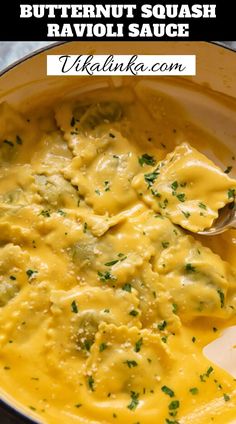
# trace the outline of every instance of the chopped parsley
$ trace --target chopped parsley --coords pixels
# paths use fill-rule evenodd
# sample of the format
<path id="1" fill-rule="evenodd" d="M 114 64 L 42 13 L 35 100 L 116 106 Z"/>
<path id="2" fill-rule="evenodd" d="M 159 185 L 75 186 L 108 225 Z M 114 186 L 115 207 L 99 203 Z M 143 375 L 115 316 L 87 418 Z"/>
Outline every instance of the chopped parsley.
<path id="1" fill-rule="evenodd" d="M 115 135 L 113 133 L 109 133 L 109 137 L 111 138 L 115 138 Z"/>
<path id="2" fill-rule="evenodd" d="M 119 253 L 118 255 L 119 259 L 116 259 L 108 262 L 103 265 L 110 267 L 118 263 L 119 262 L 121 262 L 125 260 L 126 258 L 127 260 L 127 256 L 122 253 Z"/>
<path id="3" fill-rule="evenodd" d="M 173 303 L 172 306 L 172 312 L 175 314 L 177 314 L 178 309 L 178 305 L 175 303 Z"/>
<path id="4" fill-rule="evenodd" d="M 151 189 L 151 191 L 152 195 L 158 198 L 162 197 L 161 196 L 161 194 L 156 190 Z"/>
<path id="5" fill-rule="evenodd" d="M 88 225 L 86 221 L 83 225 L 83 232 L 86 233 L 88 228 Z"/>
<path id="6" fill-rule="evenodd" d="M 89 352 L 93 343 L 92 340 L 86 339 L 85 339 L 83 344 L 83 348 L 87 351 Z M 78 311 L 77 309 L 77 311 L 76 314 Z"/>
<path id="7" fill-rule="evenodd" d="M 229 401 L 230 400 L 230 396 L 224 393 L 223 395 L 225 402 Z"/>
<path id="8" fill-rule="evenodd" d="M 145 164 L 151 166 L 155 166 L 156 162 L 156 159 L 152 156 L 151 156 L 146 153 L 144 154 L 140 157 L 138 159 L 140 165 L 143 166 Z"/>
<path id="9" fill-rule="evenodd" d="M 166 209 L 166 208 L 168 204 L 168 199 L 165 198 L 163 202 L 161 202 L 163 203 L 159 202 L 159 207 L 162 209 Z"/>
<path id="10" fill-rule="evenodd" d="M 29 278 L 33 276 L 33 274 L 37 273 L 38 271 L 30 269 L 29 268 L 26 272 L 26 273 L 28 277 Z"/>
<path id="11" fill-rule="evenodd" d="M 16 280 L 16 277 L 12 275 L 11 274 L 9 278 L 12 280 Z"/>
<path id="12" fill-rule="evenodd" d="M 99 348 L 99 352 L 103 352 L 107 347 L 107 344 L 104 342 L 100 344 Z"/>
<path id="13" fill-rule="evenodd" d="M 12 147 L 14 147 L 14 143 L 13 142 L 6 139 L 2 142 Z"/>
<path id="14" fill-rule="evenodd" d="M 80 408 L 82 405 L 83 404 L 79 403 L 75 405 L 76 408 Z"/>
<path id="15" fill-rule="evenodd" d="M 235 189 L 229 189 L 228 192 L 228 199 L 234 198 L 235 196 Z"/>
<path id="16" fill-rule="evenodd" d="M 176 191 L 179 185 L 177 181 L 175 181 L 171 184 L 171 188 L 175 191 Z"/>
<path id="17" fill-rule="evenodd" d="M 131 401 L 129 405 L 126 407 L 131 410 L 135 410 L 137 407 L 139 403 L 138 397 L 139 399 L 139 393 L 132 391 L 131 392 Z"/>
<path id="18" fill-rule="evenodd" d="M 175 395 L 174 391 L 167 386 L 165 385 L 161 387 L 161 389 L 163 392 L 164 393 L 169 396 L 172 397 L 176 396 Z"/>
<path id="19" fill-rule="evenodd" d="M 185 266 L 185 270 L 189 272 L 195 272 L 196 270 L 196 269 L 191 263 L 187 263 Z"/>
<path id="20" fill-rule="evenodd" d="M 210 375 L 214 370 L 212 366 L 210 366 L 206 372 L 207 373 L 205 373 L 201 375 L 200 374 L 200 378 L 201 382 L 206 382 L 206 378 L 209 378 Z"/>
<path id="21" fill-rule="evenodd" d="M 224 172 L 224 173 L 229 174 L 231 171 L 233 167 L 231 166 L 227 166 L 227 167 Z"/>
<path id="22" fill-rule="evenodd" d="M 139 352 L 141 349 L 143 342 L 143 338 L 140 338 L 135 344 L 134 350 L 135 352 Z"/>
<path id="23" fill-rule="evenodd" d="M 195 395 L 199 393 L 199 391 L 197 387 L 192 387 L 194 388 L 190 388 L 189 391 L 192 395 Z"/>
<path id="24" fill-rule="evenodd" d="M 192 338 L 192 342 L 195 343 L 196 341 L 196 337 L 194 335 Z"/>
<path id="25" fill-rule="evenodd" d="M 16 142 L 18 145 L 22 145 L 23 143 L 21 137 L 18 135 L 16 135 Z"/>
<path id="26" fill-rule="evenodd" d="M 71 304 L 71 311 L 74 313 L 78 313 L 78 308 L 75 300 L 73 300 Z"/>
<path id="27" fill-rule="evenodd" d="M 225 300 L 225 296 L 223 291 L 219 288 L 217 291 L 218 294 L 220 298 L 221 309 L 222 308 L 224 307 Z"/>
<path id="28" fill-rule="evenodd" d="M 114 275 L 113 277 L 110 271 L 103 271 L 105 272 L 98 271 L 98 275 L 100 280 L 103 282 L 105 282 L 109 280 L 113 280 L 115 279 Z"/>
<path id="29" fill-rule="evenodd" d="M 130 283 L 125 283 L 122 288 L 122 290 L 126 291 L 131 293 L 132 289 L 132 287 Z"/>
<path id="30" fill-rule="evenodd" d="M 205 210 L 207 210 L 207 206 L 203 203 L 201 201 L 198 205 L 199 207 Z"/>
<path id="31" fill-rule="evenodd" d="M 163 331 L 166 327 L 167 326 L 167 322 L 165 320 L 163 321 L 157 325 L 158 329 L 161 331 Z"/>
<path id="32" fill-rule="evenodd" d="M 138 363 L 134 360 L 128 360 L 123 363 L 125 364 L 130 368 L 132 368 L 138 366 Z"/>
<path id="33" fill-rule="evenodd" d="M 91 391 L 95 391 L 94 386 L 94 378 L 91 376 L 89 376 L 88 379 L 88 385 Z"/>
<path id="34" fill-rule="evenodd" d="M 169 247 L 169 242 L 165 241 L 163 242 L 162 243 L 162 247 L 165 249 Z"/>
<path id="35" fill-rule="evenodd" d="M 74 127 L 76 123 L 75 117 L 73 116 L 72 116 L 70 124 L 71 127 Z"/>
<path id="36" fill-rule="evenodd" d="M 182 213 L 185 217 L 187 219 L 191 216 L 190 212 L 181 210 Z"/>
<path id="37" fill-rule="evenodd" d="M 173 400 L 173 402 L 172 400 L 168 407 L 170 411 L 171 410 L 175 410 L 179 408 L 180 404 L 181 403 L 177 400 Z"/>
<path id="38" fill-rule="evenodd" d="M 48 210 L 42 210 L 39 215 L 41 215 L 45 217 L 50 217 L 50 211 Z"/>
<path id="39" fill-rule="evenodd" d="M 136 310 L 134 309 L 130 311 L 129 314 L 129 315 L 134 316 L 134 317 L 138 315 L 140 313 Z"/>
<path id="40" fill-rule="evenodd" d="M 119 258 L 118 260 L 115 260 L 105 263 L 106 264 L 104 265 L 109 267 L 114 265 L 118 263 L 119 262 Z"/>
<path id="41" fill-rule="evenodd" d="M 180 194 L 176 194 L 176 196 L 180 202 L 185 202 L 186 198 L 185 200 L 185 193 L 178 193 Z"/>
<path id="42" fill-rule="evenodd" d="M 58 209 L 57 213 L 61 215 L 62 216 L 66 216 L 66 211 L 65 213 L 62 209 Z"/>
<path id="43" fill-rule="evenodd" d="M 110 191 L 110 183 L 107 179 L 106 181 L 104 181 L 105 192 Z"/>
<path id="44" fill-rule="evenodd" d="M 144 174 L 144 178 L 147 184 L 148 184 L 148 188 L 150 188 L 153 184 L 157 178 L 159 174 L 160 173 L 156 170 L 150 173 Z"/>

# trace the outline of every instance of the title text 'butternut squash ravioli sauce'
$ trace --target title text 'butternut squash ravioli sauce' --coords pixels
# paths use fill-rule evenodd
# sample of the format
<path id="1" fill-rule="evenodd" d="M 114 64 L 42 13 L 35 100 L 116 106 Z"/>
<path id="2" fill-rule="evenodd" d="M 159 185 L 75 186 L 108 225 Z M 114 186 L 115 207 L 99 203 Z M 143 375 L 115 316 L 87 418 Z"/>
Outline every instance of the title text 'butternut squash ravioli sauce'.
<path id="1" fill-rule="evenodd" d="M 187 116 L 167 97 L 159 95 L 147 88 L 134 91 L 122 88 L 81 95 L 74 101 L 57 104 L 52 112 L 43 109 L 24 116 L 4 102 L 0 107 L 1 174 L 0 189 L 0 379 L 2 395 L 42 423 L 193 424 L 228 423 L 235 418 L 236 382 L 232 376 L 208 360 L 202 353 L 202 348 L 220 336 L 223 329 L 235 323 L 236 287 L 234 231 L 208 240 L 190 234 L 211 226 L 220 209 L 234 200 L 236 183 L 233 177 L 234 155 L 217 140 L 189 121 Z M 203 154 L 206 146 L 225 166 L 221 169 Z"/>

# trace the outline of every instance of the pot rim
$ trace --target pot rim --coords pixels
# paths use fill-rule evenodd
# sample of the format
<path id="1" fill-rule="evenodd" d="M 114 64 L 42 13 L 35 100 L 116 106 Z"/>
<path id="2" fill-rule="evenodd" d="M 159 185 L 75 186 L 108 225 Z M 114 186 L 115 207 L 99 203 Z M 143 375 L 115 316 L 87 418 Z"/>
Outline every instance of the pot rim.
<path id="1" fill-rule="evenodd" d="M 29 417 L 24 412 L 17 409 L 14 405 L 9 402 L 11 401 L 3 400 L 0 396 L 0 412 L 2 408 L 12 419 L 17 418 L 19 423 L 26 424 L 41 424 L 41 422 Z M 0 78 L 8 72 L 20 64 L 45 51 L 50 50 L 55 47 L 75 41 L 76 40 L 69 40 L 71 41 L 53 42 L 53 43 L 35 50 L 32 52 L 15 61 L 0 71 Z M 223 45 L 215 41 L 204 41 L 210 45 L 214 45 L 222 49 L 225 49 L 230 51 L 236 53 L 236 50 L 235 50 L 229 46 Z M 88 41 L 80 41 L 83 43 Z"/>
<path id="2" fill-rule="evenodd" d="M 43 52 L 51 49 L 57 46 L 70 43 L 76 40 L 69 40 L 71 41 L 53 42 L 53 43 L 35 50 L 32 52 L 18 59 L 0 71 L 0 78 L 9 71 L 11 70 L 20 64 Z M 223 45 L 216 41 L 204 41 L 204 43 L 217 46 L 217 47 L 225 49 L 236 53 L 236 49 L 234 49 L 229 46 Z M 80 40 L 81 43 L 85 43 L 88 41 L 84 40 Z M 124 44 L 127 41 L 123 41 Z M 203 41 L 198 41 L 201 42 Z"/>

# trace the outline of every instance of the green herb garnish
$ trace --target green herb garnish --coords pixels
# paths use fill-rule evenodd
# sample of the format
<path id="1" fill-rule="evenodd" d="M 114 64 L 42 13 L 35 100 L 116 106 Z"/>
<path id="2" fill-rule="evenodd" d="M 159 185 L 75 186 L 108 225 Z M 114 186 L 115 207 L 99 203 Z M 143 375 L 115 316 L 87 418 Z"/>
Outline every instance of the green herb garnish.
<path id="1" fill-rule="evenodd" d="M 104 343 L 101 343 L 99 347 L 99 351 L 102 352 L 107 348 L 107 344 L 103 342 Z"/>
<path id="2" fill-rule="evenodd" d="M 78 313 L 78 308 L 75 300 L 73 300 L 71 304 L 71 311 L 74 313 Z"/>
<path id="3" fill-rule="evenodd" d="M 16 135 L 16 142 L 18 145 L 22 145 L 23 143 L 21 137 L 18 135 Z"/>
<path id="4" fill-rule="evenodd" d="M 45 217 L 50 217 L 50 211 L 48 210 L 42 210 L 39 215 L 41 215 Z"/>
<path id="5" fill-rule="evenodd" d="M 137 393 L 133 391 L 131 391 L 131 403 L 126 407 L 131 410 L 135 410 L 137 407 L 139 403 L 138 397 L 139 399 L 139 393 Z"/>
<path id="6" fill-rule="evenodd" d="M 88 379 L 88 385 L 91 391 L 95 391 L 94 386 L 94 378 L 91 376 L 89 376 Z"/>
<path id="7" fill-rule="evenodd" d="M 199 393 L 199 392 L 198 388 L 194 387 L 192 388 L 190 388 L 189 391 L 192 395 L 195 395 Z"/>
<path id="8" fill-rule="evenodd" d="M 130 283 L 125 283 L 122 288 L 122 290 L 129 292 L 133 291 L 132 290 L 132 287 Z"/>
<path id="9" fill-rule="evenodd" d="M 104 282 L 108 281 L 109 280 L 113 280 L 115 279 L 114 275 L 113 277 L 110 271 L 103 271 L 105 272 L 98 271 L 98 275 L 100 280 Z"/>
<path id="10" fill-rule="evenodd" d="M 175 181 L 171 184 L 171 188 L 175 191 L 176 191 L 179 185 L 177 181 Z"/>
<path id="11" fill-rule="evenodd" d="M 180 202 L 185 202 L 186 198 L 185 200 L 185 193 L 178 193 L 180 194 L 176 194 L 176 196 Z"/>
<path id="12" fill-rule="evenodd" d="M 165 320 L 163 321 L 157 325 L 158 329 L 161 331 L 163 331 L 166 327 L 167 326 L 167 322 Z"/>
<path id="13" fill-rule="evenodd" d="M 176 396 L 175 395 L 174 391 L 165 385 L 161 387 L 161 389 L 163 392 L 164 393 L 169 396 L 172 397 Z"/>
<path id="14" fill-rule="evenodd" d="M 143 338 L 140 338 L 135 344 L 134 352 L 135 350 L 135 352 L 139 352 L 141 349 L 143 342 Z"/>
<path id="15" fill-rule="evenodd" d="M 11 141 L 5 139 L 3 142 L 4 143 L 10 146 L 10 147 L 14 147 L 14 143 Z"/>
<path id="16" fill-rule="evenodd" d="M 225 300 L 225 296 L 222 290 L 220 289 L 218 289 L 217 292 L 219 294 L 221 307 L 222 309 L 224 306 Z"/>
<path id="17" fill-rule="evenodd" d="M 123 363 L 125 364 L 130 368 L 132 368 L 138 366 L 138 363 L 134 360 L 128 360 Z"/>
<path id="18" fill-rule="evenodd" d="M 196 270 L 196 269 L 191 263 L 187 263 L 185 266 L 185 270 L 189 272 L 195 272 Z"/>
<path id="19" fill-rule="evenodd" d="M 185 217 L 187 219 L 191 216 L 190 212 L 181 210 L 182 213 Z"/>
<path id="20" fill-rule="evenodd" d="M 129 313 L 129 315 L 134 316 L 134 317 L 138 315 L 140 313 L 138 311 L 133 309 L 133 311 L 132 309 Z"/>
<path id="21" fill-rule="evenodd" d="M 26 273 L 29 278 L 33 276 L 33 274 L 37 273 L 38 271 L 30 269 L 29 268 L 26 272 Z"/>
<path id="22" fill-rule="evenodd" d="M 234 198 L 235 196 L 235 189 L 229 189 L 228 192 L 228 199 Z"/>
<path id="23" fill-rule="evenodd" d="M 148 184 L 148 188 L 150 188 L 153 184 L 157 178 L 159 174 L 160 173 L 156 170 L 150 173 L 144 174 L 144 178 L 147 184 Z"/>
<path id="24" fill-rule="evenodd" d="M 227 167 L 224 172 L 224 173 L 229 174 L 231 171 L 233 167 L 231 166 L 227 166 Z"/>
<path id="25" fill-rule="evenodd" d="M 144 154 L 140 157 L 138 159 L 140 165 L 143 166 L 145 164 L 151 166 L 155 166 L 156 162 L 156 159 L 155 158 L 151 156 L 146 153 Z"/>
<path id="26" fill-rule="evenodd" d="M 71 127 L 74 127 L 76 122 L 75 118 L 76 117 L 72 116 L 70 124 Z"/>
<path id="27" fill-rule="evenodd" d="M 175 303 L 173 303 L 172 306 L 172 312 L 175 314 L 177 314 L 178 309 L 178 305 Z"/>
<path id="28" fill-rule="evenodd" d="M 206 372 L 207 373 L 205 373 L 201 375 L 200 374 L 200 378 L 201 382 L 206 382 L 206 378 L 209 378 L 210 375 L 214 370 L 212 366 L 210 366 Z"/>
<path id="29" fill-rule="evenodd" d="M 106 264 L 104 265 L 109 267 L 114 265 L 118 263 L 120 261 L 118 260 L 115 260 L 105 263 Z"/>
<path id="30" fill-rule="evenodd" d="M 173 402 L 172 400 L 168 407 L 170 411 L 171 410 L 174 410 L 179 408 L 180 404 L 181 403 L 177 400 L 173 400 Z"/>

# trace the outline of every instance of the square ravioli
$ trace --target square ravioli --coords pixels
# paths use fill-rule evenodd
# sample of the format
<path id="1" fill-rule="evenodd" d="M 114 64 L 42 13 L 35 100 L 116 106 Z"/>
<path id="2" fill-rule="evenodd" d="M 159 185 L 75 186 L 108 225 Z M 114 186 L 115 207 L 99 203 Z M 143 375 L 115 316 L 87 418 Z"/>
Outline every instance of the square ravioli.
<path id="1" fill-rule="evenodd" d="M 177 224 L 191 231 L 196 232 L 209 228 L 218 216 L 218 211 L 226 205 L 234 200 L 236 187 L 236 182 L 205 156 L 189 145 L 185 143 L 177 146 L 175 150 L 167 155 L 165 159 L 157 164 L 149 173 L 140 174 L 133 179 L 132 185 L 137 191 L 144 202 L 155 210 L 164 215 L 169 217 L 173 223 Z"/>
<path id="2" fill-rule="evenodd" d="M 92 380 L 94 385 L 88 384 L 88 390 L 94 392 L 93 394 L 101 400 L 107 398 L 109 392 L 112 400 L 120 397 L 124 399 L 133 392 L 149 395 L 161 384 L 163 375 L 171 369 L 171 355 L 166 344 L 162 342 L 160 336 L 152 334 L 149 330 L 140 330 L 135 327 L 128 328 L 124 326 L 119 327 L 114 325 L 101 324 L 91 351 L 91 355 L 87 361 L 86 370 L 86 376 L 88 383 Z"/>

